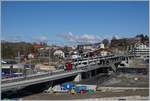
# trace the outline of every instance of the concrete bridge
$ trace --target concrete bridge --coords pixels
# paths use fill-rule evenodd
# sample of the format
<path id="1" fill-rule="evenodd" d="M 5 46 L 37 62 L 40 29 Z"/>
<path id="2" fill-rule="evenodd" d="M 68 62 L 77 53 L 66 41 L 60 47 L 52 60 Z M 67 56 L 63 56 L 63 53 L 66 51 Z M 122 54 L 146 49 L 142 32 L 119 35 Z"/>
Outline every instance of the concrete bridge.
<path id="1" fill-rule="evenodd" d="M 88 64 L 84 65 L 81 66 L 77 65 L 76 69 L 70 70 L 72 71 L 67 71 L 61 70 L 57 72 L 51 72 L 53 73 L 46 72 L 46 73 L 30 75 L 25 77 L 21 77 L 6 79 L 2 79 L 1 82 L 1 91 L 3 92 L 11 90 L 18 90 L 28 86 L 40 83 L 49 82 L 47 81 L 52 81 L 69 77 L 74 76 L 75 76 L 74 81 L 78 82 L 82 80 L 83 76 L 87 76 L 85 77 L 88 78 L 92 77 L 92 75 L 96 75 L 99 74 L 99 69 L 105 67 L 112 67 L 112 70 L 115 71 L 118 63 L 124 60 L 128 61 L 129 57 L 130 56 L 119 56 L 109 55 L 111 56 L 99 57 L 88 59 L 84 59 L 83 61 L 79 61 L 82 62 L 84 62 L 88 60 Z M 79 62 L 76 62 L 75 64 L 78 64 Z"/>

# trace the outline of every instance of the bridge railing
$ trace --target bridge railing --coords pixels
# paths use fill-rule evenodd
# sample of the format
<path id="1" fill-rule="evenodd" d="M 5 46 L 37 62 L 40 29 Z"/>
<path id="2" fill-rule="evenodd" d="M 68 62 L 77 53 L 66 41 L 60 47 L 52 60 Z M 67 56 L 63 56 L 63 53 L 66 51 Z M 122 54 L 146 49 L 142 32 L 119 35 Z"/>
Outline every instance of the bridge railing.
<path id="1" fill-rule="evenodd" d="M 39 78 L 52 75 L 55 75 L 59 73 L 63 72 L 65 71 L 60 71 L 58 72 L 47 72 L 38 74 L 30 75 L 25 76 L 25 75 L 21 77 L 13 78 L 5 79 L 1 80 L 2 85 L 4 83 L 19 82 L 17 81 L 27 80 L 35 78 Z"/>

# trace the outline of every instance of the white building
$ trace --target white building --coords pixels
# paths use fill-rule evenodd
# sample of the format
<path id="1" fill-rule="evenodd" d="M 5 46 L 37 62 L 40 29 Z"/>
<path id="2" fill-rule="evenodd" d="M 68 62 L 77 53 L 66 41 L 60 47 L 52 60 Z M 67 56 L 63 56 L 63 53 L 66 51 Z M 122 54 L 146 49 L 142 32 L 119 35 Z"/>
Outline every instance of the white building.
<path id="1" fill-rule="evenodd" d="M 99 45 L 101 46 L 99 47 L 104 49 L 105 48 L 103 43 L 102 43 Z"/>
<path id="2" fill-rule="evenodd" d="M 34 57 L 34 55 L 30 53 L 29 55 L 28 53 L 28 58 L 31 59 L 35 58 Z"/>
<path id="3" fill-rule="evenodd" d="M 76 52 L 75 50 L 71 56 L 71 59 L 77 59 L 82 57 L 78 54 L 77 50 Z"/>
<path id="4" fill-rule="evenodd" d="M 101 56 L 107 56 L 108 54 L 108 52 L 104 50 L 102 51 L 101 52 Z"/>
<path id="5" fill-rule="evenodd" d="M 138 44 L 140 45 L 136 45 L 136 46 L 132 51 L 133 54 L 137 56 L 148 56 L 149 54 L 149 47 L 143 44 Z"/>
<path id="6" fill-rule="evenodd" d="M 64 52 L 61 50 L 57 50 L 54 52 L 54 56 L 56 56 L 63 57 L 64 59 L 65 55 Z"/>
<path id="7" fill-rule="evenodd" d="M 108 51 L 106 51 L 103 43 L 100 44 L 100 49 L 102 49 L 101 54 L 101 56 L 107 56 L 108 55 Z"/>

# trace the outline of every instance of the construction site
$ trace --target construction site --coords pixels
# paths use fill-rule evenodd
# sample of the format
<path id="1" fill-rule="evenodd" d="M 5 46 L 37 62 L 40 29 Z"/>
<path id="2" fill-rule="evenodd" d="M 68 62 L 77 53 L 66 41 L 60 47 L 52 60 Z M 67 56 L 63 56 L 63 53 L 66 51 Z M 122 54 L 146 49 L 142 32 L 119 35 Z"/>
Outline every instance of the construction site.
<path id="1" fill-rule="evenodd" d="M 129 67 L 126 67 L 126 69 L 121 71 L 118 67 L 118 73 L 107 74 L 103 73 L 89 79 L 83 80 L 77 83 L 73 82 L 67 82 L 72 84 L 77 85 L 87 86 L 87 88 L 92 87 L 94 88 L 87 91 L 84 91 L 79 93 L 74 91 L 58 92 L 44 92 L 21 98 L 22 99 L 28 100 L 33 99 L 40 100 L 63 100 L 82 99 L 88 99 L 93 98 L 102 99 L 116 99 L 116 100 L 120 99 L 124 99 L 131 100 L 129 99 L 140 100 L 148 100 L 149 92 L 149 83 L 148 64 L 145 64 L 143 60 L 139 58 L 138 58 L 131 60 L 129 63 Z"/>

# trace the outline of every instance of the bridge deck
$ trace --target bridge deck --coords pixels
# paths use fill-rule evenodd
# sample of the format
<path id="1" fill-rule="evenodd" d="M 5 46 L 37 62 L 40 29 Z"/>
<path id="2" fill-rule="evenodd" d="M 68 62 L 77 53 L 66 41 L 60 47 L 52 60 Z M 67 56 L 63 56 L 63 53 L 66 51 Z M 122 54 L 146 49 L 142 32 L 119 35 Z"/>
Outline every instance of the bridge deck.
<path id="1" fill-rule="evenodd" d="M 90 71 L 96 69 L 103 67 L 109 67 L 116 62 L 118 62 L 122 61 L 123 57 L 124 56 L 110 56 L 112 57 L 107 57 L 93 60 L 95 61 L 95 64 L 90 64 L 83 66 L 79 67 L 78 66 L 76 70 L 72 70 L 68 72 L 69 71 L 64 71 L 48 73 L 45 73 L 37 75 L 38 74 L 34 75 L 25 77 L 21 77 L 13 79 L 2 80 L 1 85 L 1 89 L 2 91 L 6 91 L 12 89 L 17 89 L 15 88 L 19 89 L 19 88 L 35 84 L 49 81 L 54 80 L 55 80 L 68 77 L 77 75 L 78 73 Z M 110 62 L 103 64 L 98 64 L 100 65 L 96 64 L 102 60 L 105 60 L 106 61 L 110 60 Z M 117 60 L 114 60 L 115 59 Z"/>

